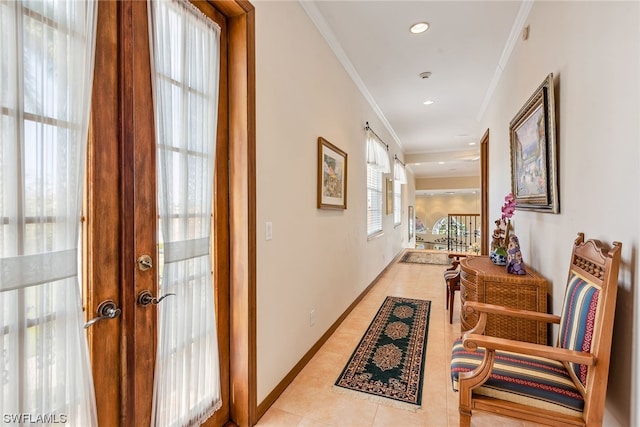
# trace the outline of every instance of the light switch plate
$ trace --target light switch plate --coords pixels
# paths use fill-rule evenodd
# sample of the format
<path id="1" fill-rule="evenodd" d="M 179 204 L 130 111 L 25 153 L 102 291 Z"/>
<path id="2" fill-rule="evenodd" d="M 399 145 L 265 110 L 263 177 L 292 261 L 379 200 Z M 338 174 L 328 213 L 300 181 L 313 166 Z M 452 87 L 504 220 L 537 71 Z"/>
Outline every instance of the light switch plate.
<path id="1" fill-rule="evenodd" d="M 268 221 L 266 223 L 265 231 L 266 229 L 265 236 L 267 241 L 272 240 L 273 234 L 273 229 L 272 222 Z"/>

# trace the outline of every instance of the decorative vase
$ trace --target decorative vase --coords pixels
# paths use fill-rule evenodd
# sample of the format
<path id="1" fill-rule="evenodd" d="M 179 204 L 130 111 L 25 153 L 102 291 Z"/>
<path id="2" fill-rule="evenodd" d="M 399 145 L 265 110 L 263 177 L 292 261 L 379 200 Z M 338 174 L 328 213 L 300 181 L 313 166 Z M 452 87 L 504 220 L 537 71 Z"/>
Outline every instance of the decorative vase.
<path id="1" fill-rule="evenodd" d="M 491 252 L 490 255 L 490 259 L 494 265 L 506 265 L 507 263 L 507 254 L 504 248 L 497 248 L 496 250 Z"/>
<path id="2" fill-rule="evenodd" d="M 510 234 L 507 250 L 507 265 L 506 263 L 507 272 L 511 274 L 522 275 L 526 274 L 525 265 L 524 261 L 523 261 L 519 243 L 517 236 L 514 234 Z"/>

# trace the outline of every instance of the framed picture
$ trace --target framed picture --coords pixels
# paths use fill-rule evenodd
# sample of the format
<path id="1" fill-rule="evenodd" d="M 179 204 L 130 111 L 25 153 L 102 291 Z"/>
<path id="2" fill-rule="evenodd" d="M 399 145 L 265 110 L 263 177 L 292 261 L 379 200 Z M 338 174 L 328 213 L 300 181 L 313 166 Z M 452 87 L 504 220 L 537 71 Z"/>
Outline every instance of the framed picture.
<path id="1" fill-rule="evenodd" d="M 317 207 L 323 209 L 347 209 L 347 154 L 320 136 L 318 139 L 318 177 L 317 200 Z"/>
<path id="2" fill-rule="evenodd" d="M 556 139 L 555 107 L 553 78 L 553 74 L 549 74 L 542 84 L 537 88 L 535 92 L 510 123 L 510 138 L 512 191 L 517 203 L 516 209 L 555 213 L 559 213 L 558 174 Z"/>
<path id="3" fill-rule="evenodd" d="M 409 205 L 408 210 L 408 239 L 410 242 L 413 238 L 414 236 L 414 207 Z"/>
<path id="4" fill-rule="evenodd" d="M 394 199 L 394 191 L 393 180 L 389 178 L 385 178 L 386 184 L 386 214 L 389 215 L 393 213 L 393 211 L 394 205 L 393 207 Z"/>

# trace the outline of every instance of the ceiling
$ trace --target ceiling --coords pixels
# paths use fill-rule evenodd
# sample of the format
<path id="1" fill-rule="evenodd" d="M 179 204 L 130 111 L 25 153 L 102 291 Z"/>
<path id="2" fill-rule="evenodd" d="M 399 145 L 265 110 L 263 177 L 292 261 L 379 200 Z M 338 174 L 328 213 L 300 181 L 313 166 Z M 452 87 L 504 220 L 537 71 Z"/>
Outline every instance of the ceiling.
<path id="1" fill-rule="evenodd" d="M 480 122 L 489 98 L 513 46 L 519 36 L 531 1 L 430 1 L 329 1 L 325 0 L 307 1 L 300 0 L 301 4 L 318 28 L 405 154 L 405 161 L 417 178 L 479 175 L 479 141 L 485 131 Z M 430 28 L 422 34 L 411 34 L 409 26 L 422 21 L 429 22 Z M 431 72 L 430 78 L 420 78 L 422 72 Z M 434 101 L 433 105 L 423 105 L 426 100 Z"/>

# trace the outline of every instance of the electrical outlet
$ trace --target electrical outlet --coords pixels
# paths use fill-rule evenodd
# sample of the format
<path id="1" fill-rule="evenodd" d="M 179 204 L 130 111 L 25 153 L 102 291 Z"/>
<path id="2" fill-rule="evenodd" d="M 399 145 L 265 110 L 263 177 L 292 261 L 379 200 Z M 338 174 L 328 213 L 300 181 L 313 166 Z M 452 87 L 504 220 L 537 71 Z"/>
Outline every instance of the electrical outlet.
<path id="1" fill-rule="evenodd" d="M 316 321 L 316 313 L 315 309 L 314 309 L 310 311 L 309 316 L 309 324 L 310 326 L 314 326 Z"/>

